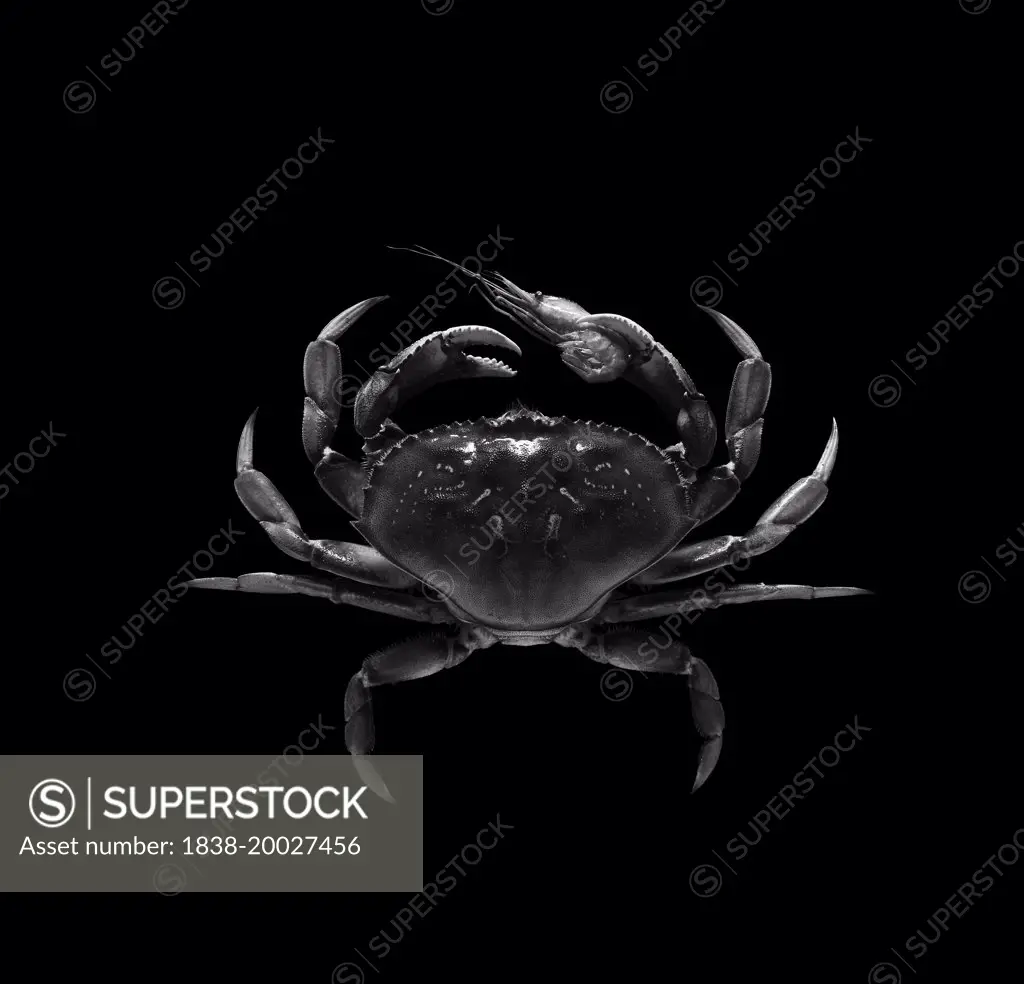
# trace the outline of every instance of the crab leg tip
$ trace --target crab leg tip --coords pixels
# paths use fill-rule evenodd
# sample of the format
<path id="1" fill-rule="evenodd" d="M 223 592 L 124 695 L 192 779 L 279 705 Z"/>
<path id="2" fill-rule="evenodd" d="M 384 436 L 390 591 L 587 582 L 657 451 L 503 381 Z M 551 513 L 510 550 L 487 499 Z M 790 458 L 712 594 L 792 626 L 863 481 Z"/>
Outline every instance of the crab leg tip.
<path id="1" fill-rule="evenodd" d="M 701 788 L 714 770 L 720 756 L 722 747 L 722 737 L 720 733 L 706 740 L 700 754 L 700 758 L 694 784 L 691 790 L 691 795 Z"/>
<path id="2" fill-rule="evenodd" d="M 762 355 L 758 347 L 751 337 L 736 323 L 720 312 L 712 308 L 700 306 L 702 310 L 713 318 L 735 347 L 745 358 L 763 359 Z"/>
<path id="3" fill-rule="evenodd" d="M 236 473 L 240 475 L 242 471 L 253 468 L 254 423 L 259 408 L 257 407 L 248 418 L 241 434 L 236 455 Z"/>
<path id="4" fill-rule="evenodd" d="M 818 464 L 813 473 L 813 477 L 825 482 L 829 479 L 837 457 L 839 436 L 837 421 L 833 417 L 831 434 Z"/>
<path id="5" fill-rule="evenodd" d="M 367 310 L 388 299 L 390 295 L 381 295 L 369 298 L 344 310 L 327 324 L 318 335 L 318 340 L 337 341 Z"/>
<path id="6" fill-rule="evenodd" d="M 386 802 L 396 804 L 395 800 L 382 776 L 378 772 L 369 758 L 358 754 L 352 754 L 352 765 L 362 781 L 368 785 L 375 794 Z"/>
<path id="7" fill-rule="evenodd" d="M 233 589 L 237 587 L 237 579 L 225 577 L 210 577 L 204 578 L 191 579 L 183 583 L 188 587 L 215 589 Z"/>

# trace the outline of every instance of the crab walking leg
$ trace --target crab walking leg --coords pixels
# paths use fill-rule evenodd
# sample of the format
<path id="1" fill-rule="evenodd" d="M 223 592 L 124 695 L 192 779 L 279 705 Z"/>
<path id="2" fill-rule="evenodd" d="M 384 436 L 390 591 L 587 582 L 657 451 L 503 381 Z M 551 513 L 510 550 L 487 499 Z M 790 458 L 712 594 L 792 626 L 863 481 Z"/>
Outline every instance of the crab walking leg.
<path id="1" fill-rule="evenodd" d="M 194 579 L 186 582 L 187 586 L 203 589 L 213 589 L 265 594 L 298 594 L 325 599 L 337 604 L 346 604 L 372 611 L 422 622 L 437 623 L 451 623 L 455 621 L 446 608 L 419 595 L 366 585 L 349 583 L 344 580 L 262 572 L 242 575 L 236 578 L 218 577 Z"/>
<path id="2" fill-rule="evenodd" d="M 698 770 L 691 792 L 696 792 L 710 776 L 720 756 L 725 718 L 717 684 L 711 671 L 705 662 L 691 655 L 689 649 L 676 639 L 664 648 L 656 648 L 650 637 L 636 630 L 607 629 L 594 632 L 581 649 L 591 659 L 627 670 L 684 675 L 688 677 L 694 725 L 704 740 L 700 755 Z"/>
<path id="3" fill-rule="evenodd" d="M 351 679 L 346 692 L 344 705 L 346 746 L 352 755 L 367 755 L 373 750 L 375 738 L 371 691 L 373 687 L 419 679 L 458 665 L 477 649 L 490 647 L 498 640 L 487 630 L 463 625 L 456 636 L 431 635 L 414 638 L 387 648 L 367 658 L 360 669 Z"/>
<path id="4" fill-rule="evenodd" d="M 680 467 L 686 479 L 692 481 L 711 458 L 717 439 L 717 426 L 707 402 L 676 358 L 634 321 L 616 314 L 588 315 L 578 323 L 582 329 L 605 329 L 627 339 L 635 354 L 623 377 L 647 392 L 674 418 L 681 441 L 667 450 Z M 743 358 L 735 371 L 726 416 L 725 435 L 730 461 L 701 479 L 696 487 L 700 515 L 709 517 L 727 504 L 755 467 L 759 453 L 763 414 L 770 393 L 771 371 L 757 346 L 747 333 L 729 318 L 710 308 L 701 308 L 713 318 Z"/>
<path id="5" fill-rule="evenodd" d="M 337 341 L 366 311 L 388 298 L 384 295 L 369 298 L 350 307 L 333 319 L 308 346 L 305 354 L 303 374 L 306 394 L 303 418 L 303 444 L 308 458 L 315 466 L 314 472 L 322 487 L 334 501 L 356 518 L 361 515 L 364 478 L 363 466 L 328 447 L 338 425 L 342 404 L 342 356 Z"/>
<path id="6" fill-rule="evenodd" d="M 730 391 L 725 424 L 725 441 L 729 456 L 728 463 L 714 468 L 704 474 L 693 476 L 693 514 L 700 524 L 721 512 L 737 495 L 742 484 L 754 470 L 760 453 L 764 414 L 770 394 L 772 376 L 769 364 L 765 362 L 756 344 L 742 328 L 726 316 L 710 308 L 701 308 L 714 319 L 744 359 L 737 365 Z M 681 444 L 665 450 L 671 454 L 682 456 L 685 469 L 687 447 L 685 437 Z"/>
<path id="7" fill-rule="evenodd" d="M 673 615 L 686 617 L 690 613 L 723 606 L 773 600 L 809 600 L 873 594 L 870 590 L 856 587 L 758 583 L 754 584 L 740 584 L 719 588 L 711 594 L 700 588 L 682 587 L 619 599 L 608 604 L 600 613 L 595 621 L 601 623 L 617 623 L 642 620 Z"/>
<path id="8" fill-rule="evenodd" d="M 648 585 L 662 584 L 698 575 L 766 552 L 776 547 L 795 529 L 811 517 L 824 502 L 828 492 L 827 483 L 833 469 L 838 449 L 838 428 L 834 418 L 832 431 L 821 457 L 812 474 L 801 479 L 780 496 L 759 519 L 754 528 L 742 536 L 723 536 L 677 547 L 654 565 L 632 579 L 629 583 Z"/>
<path id="9" fill-rule="evenodd" d="M 365 583 L 398 588 L 412 587 L 418 583 L 416 578 L 393 565 L 376 550 L 367 545 L 335 540 L 311 540 L 306 536 L 294 511 L 274 485 L 264 474 L 253 467 L 254 410 L 243 430 L 237 451 L 235 489 L 243 505 L 261 525 L 276 546 L 291 557 L 310 563 L 314 568 Z"/>

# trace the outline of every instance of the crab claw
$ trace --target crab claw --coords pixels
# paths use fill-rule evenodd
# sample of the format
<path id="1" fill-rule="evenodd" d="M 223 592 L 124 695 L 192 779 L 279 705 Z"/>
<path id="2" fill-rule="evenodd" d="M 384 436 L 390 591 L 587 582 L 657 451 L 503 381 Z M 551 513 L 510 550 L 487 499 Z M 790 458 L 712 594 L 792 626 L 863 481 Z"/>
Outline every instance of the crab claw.
<path id="1" fill-rule="evenodd" d="M 563 297 L 524 290 L 497 271 L 473 271 L 422 247 L 414 247 L 411 251 L 446 263 L 471 278 L 491 307 L 536 337 L 560 349 L 562 362 L 585 382 L 608 382 L 621 377 L 632 365 L 648 360 L 656 345 L 652 337 L 634 322 L 617 315 L 592 315 L 575 302 Z"/>
<path id="2" fill-rule="evenodd" d="M 541 293 L 529 294 L 498 273 L 479 274 L 478 281 L 485 298 L 492 307 L 543 340 L 556 346 L 561 351 L 561 362 L 587 383 L 605 383 L 624 377 L 638 386 L 652 392 L 674 419 L 677 414 L 681 397 L 699 396 L 692 381 L 675 358 L 640 325 L 627 317 L 611 313 L 591 314 L 577 304 L 564 298 Z"/>
<path id="3" fill-rule="evenodd" d="M 359 435 L 368 438 L 376 434 L 402 403 L 434 384 L 456 379 L 489 377 L 512 378 L 517 373 L 499 360 L 467 353 L 463 350 L 470 345 L 487 345 L 505 349 L 521 355 L 521 350 L 514 342 L 499 332 L 485 326 L 467 325 L 433 333 L 418 340 L 401 352 L 384 367 L 376 372 L 360 389 L 354 404 L 354 425 Z"/>
<path id="4" fill-rule="evenodd" d="M 558 346 L 562 353 L 562 361 L 586 382 L 606 382 L 620 377 L 635 363 L 647 362 L 655 347 L 655 340 L 639 324 L 623 316 L 614 314 L 588 314 L 577 322 L 575 330 L 569 333 Z"/>
<path id="5" fill-rule="evenodd" d="M 707 424 L 710 414 L 703 397 L 679 362 L 643 328 L 632 320 L 616 314 L 591 314 L 579 304 L 564 297 L 525 290 L 497 271 L 473 271 L 420 246 L 411 251 L 446 263 L 470 278 L 491 307 L 536 337 L 560 349 L 562 363 L 587 383 L 605 383 L 621 378 L 650 393 L 692 444 L 696 432 L 702 449 L 709 444 L 708 458 L 714 445 L 713 423 Z"/>

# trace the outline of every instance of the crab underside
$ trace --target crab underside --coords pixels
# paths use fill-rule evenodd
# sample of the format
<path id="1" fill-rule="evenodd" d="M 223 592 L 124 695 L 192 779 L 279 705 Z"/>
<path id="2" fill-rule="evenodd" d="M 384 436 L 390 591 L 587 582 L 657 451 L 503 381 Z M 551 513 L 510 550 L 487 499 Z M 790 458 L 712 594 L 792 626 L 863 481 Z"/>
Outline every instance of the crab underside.
<path id="1" fill-rule="evenodd" d="M 731 503 L 757 462 L 772 373 L 751 338 L 728 317 L 705 307 L 742 356 L 734 375 L 725 421 L 726 465 L 707 468 L 717 441 L 717 425 L 707 402 L 677 360 L 639 325 L 617 314 L 590 314 L 568 300 L 523 291 L 502 276 L 474 275 L 494 309 L 561 350 L 563 362 L 585 381 L 600 383 L 622 378 L 646 390 L 677 427 L 679 443 L 664 449 L 618 426 L 549 416 L 526 408 L 406 435 L 391 418 L 404 401 L 437 382 L 458 378 L 515 376 L 503 362 L 466 352 L 469 345 L 489 345 L 521 354 L 514 342 L 488 327 L 469 325 L 432 333 L 409 345 L 361 387 L 354 405 L 354 427 L 365 440 L 363 463 L 330 449 L 343 406 L 340 337 L 383 296 L 352 305 L 329 323 L 306 350 L 303 443 L 322 488 L 351 515 L 364 543 L 309 538 L 277 487 L 253 465 L 254 412 L 243 429 L 236 460 L 238 496 L 280 550 L 329 576 L 259 573 L 192 580 L 191 586 L 265 593 L 299 593 L 449 628 L 385 648 L 365 660 L 345 692 L 346 745 L 356 757 L 369 754 L 374 744 L 371 688 L 416 679 L 458 665 L 476 650 L 492 646 L 555 643 L 617 668 L 684 675 L 689 683 L 693 720 L 703 740 L 693 791 L 704 784 L 721 755 L 724 714 L 713 673 L 676 638 L 664 643 L 623 623 L 669 617 L 713 607 L 773 599 L 808 599 L 867 593 L 861 588 L 736 583 L 710 596 L 686 580 L 774 548 L 822 505 L 839 444 L 836 423 L 816 468 L 781 495 L 747 533 L 682 544 L 683 538 Z"/>

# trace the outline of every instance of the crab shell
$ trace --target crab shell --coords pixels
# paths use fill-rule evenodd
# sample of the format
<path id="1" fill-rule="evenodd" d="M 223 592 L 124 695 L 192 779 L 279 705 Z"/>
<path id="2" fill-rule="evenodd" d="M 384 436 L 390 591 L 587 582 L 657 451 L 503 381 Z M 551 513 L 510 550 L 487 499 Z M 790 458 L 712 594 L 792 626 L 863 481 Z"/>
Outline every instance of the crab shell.
<path id="1" fill-rule="evenodd" d="M 367 457 L 368 476 L 362 518 L 353 524 L 362 536 L 393 563 L 436 588 L 456 617 L 508 633 L 530 634 L 578 622 L 596 611 L 611 591 L 661 558 L 677 544 L 688 514 L 686 487 L 674 463 L 650 441 L 623 428 L 550 416 L 522 408 L 498 417 L 437 427 L 409 436 Z"/>

